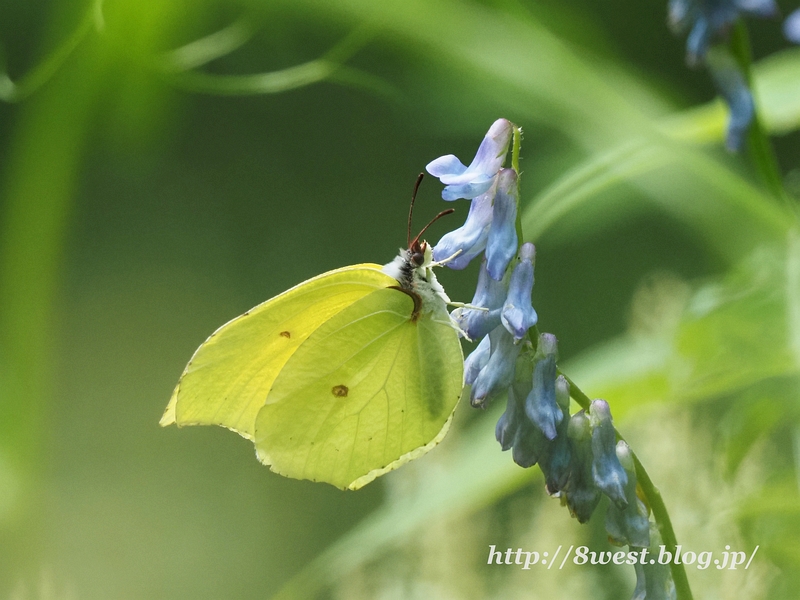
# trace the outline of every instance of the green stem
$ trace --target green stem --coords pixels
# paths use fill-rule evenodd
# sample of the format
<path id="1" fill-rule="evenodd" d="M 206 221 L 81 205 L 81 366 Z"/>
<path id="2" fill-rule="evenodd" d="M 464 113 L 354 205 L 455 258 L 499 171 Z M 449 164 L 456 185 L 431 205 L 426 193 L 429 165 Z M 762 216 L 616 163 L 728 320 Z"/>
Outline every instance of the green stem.
<path id="1" fill-rule="evenodd" d="M 519 165 L 521 146 L 522 131 L 517 125 L 513 125 L 512 159 L 512 168 L 520 175 L 520 169 Z"/>
<path id="2" fill-rule="evenodd" d="M 760 176 L 764 184 L 773 196 L 783 204 L 793 210 L 797 208 L 795 203 L 785 190 L 777 158 L 770 140 L 756 110 L 748 134 L 748 153 L 753 164 Z M 745 23 L 739 18 L 732 31 L 730 41 L 730 49 L 746 80 L 748 86 L 752 91 L 752 52 L 748 33 Z"/>
<path id="3" fill-rule="evenodd" d="M 45 60 L 17 82 L 12 81 L 5 71 L 5 64 L 0 65 L 0 101 L 15 103 L 25 100 L 49 82 L 92 30 L 99 27 L 97 17 L 99 3 L 94 3 L 83 18 L 73 33 L 56 48 Z"/>
<path id="4" fill-rule="evenodd" d="M 665 545 L 674 554 L 677 548 L 677 539 L 666 507 L 660 492 L 653 483 L 637 455 L 631 449 L 638 483 L 645 496 Z M 676 564 L 671 562 L 670 567 L 677 594 L 678 600 L 692 600 L 693 596 L 683 564 Z M 570 396 L 584 409 L 589 410 L 591 401 L 585 393 L 565 374 L 559 370 L 559 373 L 565 377 L 570 386 Z M 617 430 L 617 438 L 624 441 L 623 437 Z"/>
<path id="5" fill-rule="evenodd" d="M 517 235 L 518 246 L 522 244 L 523 240 L 522 217 L 522 213 L 520 199 L 520 185 L 521 175 L 519 169 L 519 164 L 521 148 L 521 140 L 522 134 L 521 129 L 517 126 L 513 124 L 512 153 L 511 164 L 512 168 L 517 174 L 517 213 L 515 227 Z"/>

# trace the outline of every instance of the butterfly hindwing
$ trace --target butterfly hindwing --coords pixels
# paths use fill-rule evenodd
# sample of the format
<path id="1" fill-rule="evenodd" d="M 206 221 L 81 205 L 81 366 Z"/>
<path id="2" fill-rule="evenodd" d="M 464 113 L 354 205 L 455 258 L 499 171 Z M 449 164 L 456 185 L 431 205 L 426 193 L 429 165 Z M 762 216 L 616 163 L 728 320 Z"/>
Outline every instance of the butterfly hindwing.
<path id="1" fill-rule="evenodd" d="M 259 457 L 277 472 L 291 477 L 325 481 L 341 488 L 356 488 L 429 450 L 443 437 L 462 388 L 462 356 L 457 334 L 449 324 L 446 312 L 424 312 L 413 320 L 414 303 L 409 295 L 394 289 L 380 289 L 366 295 L 320 325 L 291 356 L 273 383 L 267 401 L 257 415 L 255 442 Z"/>
<path id="2" fill-rule="evenodd" d="M 306 281 L 252 309 L 222 326 L 200 346 L 185 369 L 161 420 L 161 425 L 214 424 L 229 428 L 250 439 L 254 436 L 256 415 L 264 404 L 273 382 L 293 354 L 321 325 L 358 300 L 397 282 L 382 272 L 380 265 L 362 264 L 331 271 Z"/>

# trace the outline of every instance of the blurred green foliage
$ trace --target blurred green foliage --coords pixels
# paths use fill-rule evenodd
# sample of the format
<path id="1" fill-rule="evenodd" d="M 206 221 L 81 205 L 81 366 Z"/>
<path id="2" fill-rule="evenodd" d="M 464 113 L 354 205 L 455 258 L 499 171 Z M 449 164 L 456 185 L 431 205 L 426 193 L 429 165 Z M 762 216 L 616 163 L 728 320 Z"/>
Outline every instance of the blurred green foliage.
<path id="1" fill-rule="evenodd" d="M 621 429 L 663 492 L 680 543 L 694 551 L 761 548 L 749 571 L 688 570 L 696 598 L 793 598 L 800 580 L 800 409 L 800 252 L 796 213 L 771 194 L 746 156 L 731 156 L 721 150 L 725 113 L 704 73 L 684 68 L 682 42 L 668 35 L 662 1 L 410 0 L 384 4 L 365 0 L 7 1 L 0 5 L 0 41 L 6 77 L 0 76 L 0 354 L 0 598 L 243 598 L 328 596 L 345 598 L 630 597 L 634 581 L 630 568 L 604 566 L 527 571 L 485 565 L 488 545 L 544 551 L 573 543 L 608 550 L 601 518 L 581 527 L 542 490 L 538 469 L 519 470 L 493 440 L 498 405 L 481 415 L 460 406 L 455 431 L 431 454 L 356 493 L 278 477 L 256 463 L 249 443 L 217 428 L 159 430 L 156 423 L 191 352 L 221 323 L 294 284 L 329 269 L 359 262 L 388 262 L 404 242 L 407 202 L 415 176 L 430 159 L 449 152 L 469 158 L 488 125 L 501 115 L 523 126 L 523 224 L 539 255 L 534 301 L 544 329 L 558 334 L 564 369 L 588 394 L 607 399 Z M 786 190 L 800 193 L 800 52 L 784 49 L 776 22 L 753 23 L 754 83 L 761 119 L 774 141 Z M 475 272 L 441 274 L 451 298 L 470 299 Z M 430 215 L 441 209 L 437 185 L 423 183 L 417 211 Z M 433 241 L 454 224 L 443 220 L 429 234 Z"/>

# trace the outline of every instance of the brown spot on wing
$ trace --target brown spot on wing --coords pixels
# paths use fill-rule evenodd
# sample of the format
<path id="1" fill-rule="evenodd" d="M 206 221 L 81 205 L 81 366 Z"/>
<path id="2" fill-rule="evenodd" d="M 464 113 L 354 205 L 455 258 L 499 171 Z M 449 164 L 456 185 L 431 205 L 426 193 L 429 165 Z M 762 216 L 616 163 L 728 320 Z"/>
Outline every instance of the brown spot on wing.
<path id="1" fill-rule="evenodd" d="M 347 397 L 349 390 L 348 386 L 342 385 L 337 385 L 332 388 L 332 394 L 336 397 Z"/>
<path id="2" fill-rule="evenodd" d="M 281 331 L 279 335 L 286 338 L 291 338 L 291 333 L 288 331 Z"/>

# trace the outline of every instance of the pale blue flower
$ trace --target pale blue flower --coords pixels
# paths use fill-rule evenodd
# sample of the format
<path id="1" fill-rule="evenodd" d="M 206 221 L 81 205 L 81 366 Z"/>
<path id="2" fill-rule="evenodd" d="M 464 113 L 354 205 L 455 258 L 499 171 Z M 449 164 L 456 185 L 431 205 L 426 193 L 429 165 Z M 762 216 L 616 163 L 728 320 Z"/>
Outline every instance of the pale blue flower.
<path id="1" fill-rule="evenodd" d="M 484 308 L 489 310 L 480 310 L 468 308 L 457 308 L 451 313 L 452 318 L 471 340 L 481 339 L 501 324 L 501 308 L 506 297 L 507 290 L 504 284 L 491 278 L 487 271 L 485 259 L 483 259 L 479 273 L 476 291 L 471 303 L 472 306 Z"/>
<path id="2" fill-rule="evenodd" d="M 626 508 L 621 509 L 614 503 L 610 504 L 606 513 L 605 526 L 610 540 L 616 544 L 642 548 L 650 546 L 648 509 L 638 497 L 636 491 L 636 476 L 632 452 L 625 441 L 620 440 L 616 447 L 616 455 L 627 475 L 627 482 L 625 486 L 625 494 L 628 504 Z"/>
<path id="3" fill-rule="evenodd" d="M 516 383 L 508 388 L 509 403 L 505 414 L 500 418 L 509 425 L 506 432 L 497 432 L 501 426 L 499 422 L 496 428 L 496 434 L 503 433 L 501 445 L 505 449 L 509 442 L 508 436 L 514 433 L 510 441 L 512 448 L 512 459 L 520 467 L 529 468 L 539 462 L 546 453 L 549 442 L 533 423 L 526 416 L 524 406 L 524 399 L 527 394 L 529 386 Z"/>
<path id="4" fill-rule="evenodd" d="M 464 166 L 456 156 L 450 155 L 439 157 L 427 165 L 426 170 L 432 175 L 438 178 L 446 186 L 442 193 L 442 199 L 447 200 L 455 200 L 461 198 L 471 199 L 484 193 L 490 188 L 494 179 L 504 162 L 513 130 L 512 124 L 507 119 L 498 119 L 492 125 L 480 145 L 475 157 L 468 167 Z"/>
<path id="5" fill-rule="evenodd" d="M 800 8 L 791 13 L 785 20 L 783 26 L 783 31 L 787 40 L 796 44 L 800 44 Z"/>
<path id="6" fill-rule="evenodd" d="M 510 385 L 514 376 L 516 360 L 520 350 L 520 345 L 514 343 L 513 337 L 501 326 L 490 332 L 491 353 L 486 365 L 481 369 L 472 386 L 470 399 L 472 406 L 484 407 L 489 399 L 505 391 Z"/>
<path id="7" fill-rule="evenodd" d="M 529 468 L 535 465 L 539 459 L 541 447 L 540 440 L 543 439 L 542 435 L 528 420 L 523 417 L 520 421 L 520 423 L 513 441 L 512 456 L 513 461 L 519 466 L 525 468 Z"/>
<path id="8" fill-rule="evenodd" d="M 564 490 L 567 505 L 570 512 L 581 523 L 586 523 L 599 503 L 601 494 L 595 485 L 592 474 L 592 439 L 591 426 L 588 418 L 583 410 L 570 417 L 567 431 L 570 443 L 571 459 L 569 480 Z"/>
<path id="9" fill-rule="evenodd" d="M 517 432 L 525 418 L 524 411 L 517 400 L 516 395 L 512 386 L 510 386 L 507 395 L 507 402 L 506 409 L 497 422 L 495 430 L 496 439 L 500 444 L 503 451 L 509 450 L 514 444 Z M 535 458 L 531 465 L 536 463 Z"/>
<path id="10" fill-rule="evenodd" d="M 592 473 L 595 484 L 621 509 L 627 508 L 628 502 L 625 493 L 625 487 L 627 483 L 627 476 L 617 456 L 616 449 L 616 433 L 613 425 L 609 406 L 605 400 L 592 400 L 589 412 L 589 416 L 592 429 Z"/>
<path id="11" fill-rule="evenodd" d="M 548 440 L 553 440 L 556 436 L 556 426 L 563 418 L 562 412 L 557 403 L 555 386 L 556 380 L 557 343 L 555 335 L 547 333 L 540 334 L 532 378 L 533 383 L 531 391 L 525 400 L 525 411 L 527 416 L 539 429 Z"/>
<path id="12" fill-rule="evenodd" d="M 490 338 L 486 334 L 478 345 L 466 358 L 464 362 L 464 371 L 465 385 L 472 385 L 477 377 L 481 369 L 485 366 L 489 359 L 490 353 Z"/>
<path id="13" fill-rule="evenodd" d="M 775 0 L 733 0 L 733 4 L 737 7 L 742 14 L 754 16 L 762 18 L 770 18 L 776 16 L 781 12 Z"/>
<path id="14" fill-rule="evenodd" d="M 517 379 L 516 375 L 508 390 L 507 405 L 505 411 L 498 420 L 495 431 L 496 437 L 504 452 L 517 444 L 520 438 L 527 437 L 527 432 L 531 427 L 524 410 L 524 400 L 531 388 L 531 382 L 530 378 Z M 529 455 L 520 466 L 529 467 L 536 463 L 536 455 Z M 526 444 L 522 442 L 522 448 Z"/>
<path id="15" fill-rule="evenodd" d="M 534 281 L 534 271 L 535 249 L 532 243 L 524 243 L 520 249 L 520 262 L 515 266 L 510 279 L 508 293 L 501 311 L 501 320 L 506 329 L 514 336 L 515 340 L 519 340 L 526 335 L 527 331 L 537 323 L 538 317 L 531 303 L 531 294 Z"/>
<path id="16" fill-rule="evenodd" d="M 498 281 L 502 279 L 510 262 L 517 252 L 518 242 L 516 227 L 517 205 L 518 201 L 517 174 L 513 169 L 502 169 L 499 174 L 498 179 L 497 192 L 494 199 L 493 215 L 485 252 L 489 276 Z"/>
<path id="17" fill-rule="evenodd" d="M 556 401 L 563 417 L 556 427 L 556 437 L 552 442 L 548 442 L 538 461 L 544 475 L 547 492 L 552 495 L 560 491 L 566 486 L 570 472 L 571 452 L 568 434 L 569 422 L 569 403 L 570 399 L 569 384 L 564 376 L 560 374 L 555 383 L 555 389 Z"/>
<path id="18" fill-rule="evenodd" d="M 687 62 L 692 66 L 704 61 L 708 49 L 712 43 L 724 37 L 740 15 L 749 15 L 761 17 L 771 17 L 778 14 L 778 7 L 774 0 L 670 0 L 668 7 L 669 22 L 674 31 L 682 33 L 688 30 L 687 43 Z"/>
<path id="19" fill-rule="evenodd" d="M 775 0 L 669 0 L 669 22 L 675 32 L 682 33 L 688 30 L 686 61 L 691 66 L 706 63 L 717 88 L 730 108 L 730 116 L 727 130 L 726 145 L 729 150 L 734 151 L 741 149 L 754 113 L 754 103 L 744 75 L 736 62 L 721 45 L 713 46 L 727 37 L 729 31 L 741 14 L 762 17 L 775 17 L 779 12 Z"/>
<path id="20" fill-rule="evenodd" d="M 432 249 L 434 261 L 443 261 L 459 253 L 455 258 L 447 262 L 447 266 L 456 270 L 464 269 L 472 259 L 479 255 L 484 250 L 488 238 L 490 225 L 492 221 L 493 208 L 492 204 L 496 189 L 494 185 L 487 192 L 472 199 L 468 215 L 463 226 L 444 235 Z"/>

